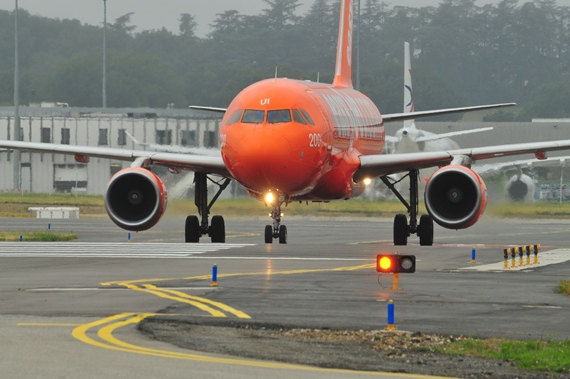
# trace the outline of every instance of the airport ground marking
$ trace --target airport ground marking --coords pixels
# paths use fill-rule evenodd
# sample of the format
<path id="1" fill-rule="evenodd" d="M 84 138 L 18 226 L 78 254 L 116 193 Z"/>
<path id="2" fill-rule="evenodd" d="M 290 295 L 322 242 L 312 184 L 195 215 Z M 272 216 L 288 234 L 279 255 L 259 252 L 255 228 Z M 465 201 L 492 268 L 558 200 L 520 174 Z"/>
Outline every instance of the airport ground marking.
<path id="1" fill-rule="evenodd" d="M 214 309 L 207 305 L 202 301 L 196 301 L 188 298 L 184 298 L 180 296 L 175 296 L 171 294 L 164 292 L 156 287 L 152 288 L 142 288 L 132 284 L 125 284 L 125 288 L 126 287 L 132 290 L 137 291 L 153 294 L 153 295 L 171 300 L 182 303 L 185 303 L 193 306 L 201 310 L 211 314 L 214 317 L 226 317 L 226 314 L 218 310 Z M 174 291 L 180 293 L 182 292 Z"/>
<path id="2" fill-rule="evenodd" d="M 560 249 L 555 249 L 546 251 L 542 251 L 539 255 L 539 263 L 528 265 L 518 265 L 515 267 L 504 268 L 504 261 L 496 263 L 485 264 L 474 266 L 459 268 L 460 271 L 506 272 L 508 272 L 531 270 L 549 265 L 562 263 L 570 260 L 570 249 L 566 248 L 562 248 Z"/>
<path id="3" fill-rule="evenodd" d="M 351 370 L 343 369 L 325 368 L 295 364 L 267 361 L 220 357 L 157 349 L 132 344 L 117 338 L 114 334 L 118 329 L 139 323 L 145 319 L 158 314 L 152 313 L 130 313 L 126 312 L 78 326 L 72 332 L 73 337 L 82 342 L 100 348 L 142 355 L 207 363 L 243 366 L 268 369 L 284 369 L 294 371 L 305 371 L 344 374 L 353 374 L 383 377 L 429 378 L 435 377 L 416 374 L 407 374 Z M 95 332 L 101 341 L 88 336 L 88 332 Z"/>
<path id="4" fill-rule="evenodd" d="M 17 326 L 26 327 L 76 327 L 82 324 L 74 323 L 56 323 L 28 322 L 21 322 L 16 324 Z"/>
<path id="5" fill-rule="evenodd" d="M 157 287 L 151 284 L 145 284 L 144 287 L 151 289 L 155 289 L 159 291 L 172 294 L 175 296 L 185 299 L 195 300 L 196 301 L 214 306 L 234 315 L 239 318 L 246 319 L 251 319 L 251 317 L 247 314 L 223 303 L 212 300 L 205 298 L 187 294 L 183 292 L 170 289 L 166 289 Z"/>
<path id="6" fill-rule="evenodd" d="M 178 278 L 151 278 L 115 281 L 103 282 L 99 285 L 106 287 L 117 285 L 118 286 L 124 286 L 127 284 L 138 284 L 151 282 L 156 283 L 161 282 L 183 280 L 188 281 L 211 280 L 211 274 L 206 275 L 201 275 Z M 353 266 L 345 266 L 333 268 L 313 269 L 303 269 L 279 271 L 272 272 L 272 275 L 292 275 L 307 274 L 325 272 L 331 272 L 352 271 L 375 268 L 375 263 L 366 264 Z M 264 276 L 268 274 L 264 271 L 258 272 L 251 272 L 218 274 L 218 279 L 223 278 L 254 276 Z"/>
<path id="7" fill-rule="evenodd" d="M 185 303 L 209 313 L 214 317 L 227 317 L 225 313 L 211 307 L 211 305 L 242 319 L 252 319 L 249 315 L 228 305 L 205 298 L 187 294 L 183 292 L 172 289 L 161 288 L 147 282 L 163 282 L 169 280 L 180 280 L 172 278 L 166 279 L 157 278 L 153 279 L 107 282 L 100 284 L 104 286 L 118 285 L 134 291 L 143 292 L 178 302 Z M 376 264 L 366 264 L 362 265 L 337 267 L 324 269 L 310 269 L 288 270 L 274 272 L 272 275 L 293 275 L 308 274 L 322 272 L 331 272 L 354 271 L 374 268 Z M 251 272 L 249 273 L 234 273 L 218 275 L 218 278 L 222 278 L 266 275 L 266 272 Z M 211 277 L 208 275 L 201 275 L 197 276 L 182 278 L 185 280 L 205 280 Z"/>

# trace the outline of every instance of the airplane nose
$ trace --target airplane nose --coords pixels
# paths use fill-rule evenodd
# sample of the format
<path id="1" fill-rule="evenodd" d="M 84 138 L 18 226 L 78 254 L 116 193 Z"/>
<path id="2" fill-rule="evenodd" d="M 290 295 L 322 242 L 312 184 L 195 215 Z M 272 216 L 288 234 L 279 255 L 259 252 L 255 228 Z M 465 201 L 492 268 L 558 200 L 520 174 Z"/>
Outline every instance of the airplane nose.
<path id="1" fill-rule="evenodd" d="M 264 124 L 255 126 L 241 125 L 239 132 L 237 129 L 226 133 L 226 140 L 222 155 L 228 169 L 237 180 L 248 188 L 261 192 L 269 190 L 277 190 L 286 194 L 294 194 L 308 190 L 315 184 L 319 167 L 318 159 L 314 156 L 315 152 L 309 150 L 306 133 L 299 133 L 297 125 L 282 124 L 278 125 L 268 125 Z"/>

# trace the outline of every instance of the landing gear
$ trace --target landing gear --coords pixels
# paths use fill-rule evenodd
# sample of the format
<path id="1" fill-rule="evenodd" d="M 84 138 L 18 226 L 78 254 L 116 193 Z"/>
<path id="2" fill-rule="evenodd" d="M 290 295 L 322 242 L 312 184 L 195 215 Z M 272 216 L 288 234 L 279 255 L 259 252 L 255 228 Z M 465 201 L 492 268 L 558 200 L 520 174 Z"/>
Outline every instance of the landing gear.
<path id="1" fill-rule="evenodd" d="M 230 183 L 230 179 L 226 178 L 218 182 L 211 179 L 204 173 L 196 172 L 194 177 L 195 187 L 195 201 L 201 220 L 196 216 L 192 215 L 186 218 L 185 229 L 185 242 L 198 243 L 201 236 L 206 235 L 210 236 L 212 243 L 225 243 L 225 223 L 222 216 L 216 215 L 212 217 L 211 224 L 209 221 L 209 214 L 211 208 L 222 192 Z M 219 189 L 208 204 L 207 181 L 209 180 L 218 185 Z"/>
<path id="2" fill-rule="evenodd" d="M 407 245 L 408 236 L 412 234 L 417 234 L 420 241 L 420 245 L 425 246 L 431 246 L 433 243 L 433 221 L 430 215 L 422 215 L 418 226 L 417 218 L 419 205 L 418 196 L 418 182 L 419 170 L 410 170 L 408 174 L 399 180 L 394 182 L 390 180 L 388 176 L 382 176 L 381 179 L 386 185 L 402 203 L 407 209 L 409 216 L 409 224 L 405 214 L 397 214 L 394 219 L 394 224 L 393 235 L 394 245 Z M 407 202 L 395 187 L 396 184 L 407 176 L 409 177 L 410 187 L 410 203 Z"/>
<path id="3" fill-rule="evenodd" d="M 282 218 L 281 209 L 281 204 L 279 200 L 275 200 L 278 202 L 272 207 L 271 217 L 273 220 L 273 225 L 265 225 L 265 243 L 269 244 L 273 242 L 273 239 L 279 239 L 280 244 L 287 244 L 287 228 L 285 225 L 281 225 L 281 216 Z"/>
<path id="4" fill-rule="evenodd" d="M 433 245 L 433 219 L 428 215 L 422 215 L 420 218 L 420 222 L 418 227 L 418 231 L 417 233 L 419 237 L 420 245 L 425 246 L 429 246 Z"/>

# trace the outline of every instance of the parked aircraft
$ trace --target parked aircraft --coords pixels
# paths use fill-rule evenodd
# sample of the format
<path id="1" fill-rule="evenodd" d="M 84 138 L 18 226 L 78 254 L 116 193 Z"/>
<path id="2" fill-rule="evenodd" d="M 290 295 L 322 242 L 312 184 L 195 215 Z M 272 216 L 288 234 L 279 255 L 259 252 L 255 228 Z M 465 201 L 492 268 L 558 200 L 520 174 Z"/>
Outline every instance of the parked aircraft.
<path id="1" fill-rule="evenodd" d="M 332 85 L 281 78 L 273 78 L 254 83 L 240 92 L 226 109 L 200 108 L 224 112 L 220 134 L 221 157 L 161 152 L 140 151 L 14 141 L 0 141 L 0 147 L 43 152 L 75 154 L 76 159 L 85 162 L 90 156 L 131 161 L 131 167 L 121 170 L 111 178 L 105 196 L 105 205 L 110 218 L 119 226 L 128 230 L 146 230 L 158 222 L 166 206 L 166 194 L 162 180 L 148 169 L 153 165 L 162 165 L 174 170 L 184 169 L 194 171 L 195 201 L 200 217 L 187 216 L 185 228 L 186 242 L 198 242 L 201 236 L 210 235 L 212 242 L 225 242 L 225 223 L 222 216 L 216 215 L 209 220 L 209 215 L 214 202 L 232 179 L 242 184 L 252 196 L 264 200 L 271 208 L 272 224 L 265 227 L 265 242 L 270 244 L 275 237 L 282 243 L 287 243 L 287 228 L 282 223 L 281 207 L 293 201 L 324 201 L 349 199 L 363 192 L 365 178 L 380 177 L 404 204 L 410 217 L 400 213 L 394 220 L 394 244 L 405 245 L 410 234 L 418 234 L 421 245 L 431 245 L 433 241 L 433 219 L 445 228 L 460 229 L 473 225 L 483 213 L 487 200 L 486 186 L 480 176 L 470 169 L 471 163 L 476 160 L 519 154 L 533 154 L 538 158 L 544 158 L 547 151 L 570 149 L 570 140 L 505 145 L 443 151 L 400 154 L 381 154 L 385 142 L 384 123 L 437 115 L 515 105 L 511 103 L 382 115 L 370 99 L 352 87 L 352 34 L 353 0 L 341 0 L 340 5 L 340 19 L 334 80 Z M 426 167 L 441 167 L 430 177 L 425 190 L 425 201 L 428 215 L 422 215 L 418 224 L 418 170 Z M 411 179 L 409 202 L 386 180 L 386 175 L 407 171 Z M 220 188 L 208 203 L 207 180 L 215 181 Z"/>
<path id="2" fill-rule="evenodd" d="M 450 137 L 493 130 L 493 127 L 488 127 L 438 134 L 423 130 L 417 128 L 413 119 L 403 120 L 403 127 L 397 130 L 394 136 L 386 135 L 386 141 L 389 151 L 395 153 L 407 153 L 419 151 L 436 151 L 452 149 L 458 149 L 459 145 Z M 414 100 L 412 82 L 412 74 L 410 50 L 409 43 L 404 41 L 404 73 L 403 102 L 403 113 L 410 113 L 414 112 Z"/>
<path id="3" fill-rule="evenodd" d="M 508 200 L 519 202 L 531 202 L 535 200 L 536 185 L 534 180 L 529 174 L 524 172 L 538 167 L 553 168 L 557 167 L 564 168 L 566 161 L 570 160 L 570 156 L 561 156 L 559 157 L 553 157 L 541 160 L 531 159 L 519 160 L 508 162 L 495 163 L 479 165 L 473 165 L 473 170 L 482 176 L 487 178 L 496 175 L 506 174 L 510 176 L 504 186 L 505 195 Z M 563 185 L 563 175 L 561 170 L 560 187 Z M 515 174 L 511 174 L 514 170 Z"/>
<path id="4" fill-rule="evenodd" d="M 194 154 L 214 156 L 220 156 L 220 151 L 216 148 L 206 148 L 192 147 L 180 145 L 174 145 L 158 144 L 142 142 L 136 139 L 133 135 L 126 131 L 125 132 L 126 136 L 136 145 L 144 146 L 149 150 L 155 151 L 177 153 Z"/>

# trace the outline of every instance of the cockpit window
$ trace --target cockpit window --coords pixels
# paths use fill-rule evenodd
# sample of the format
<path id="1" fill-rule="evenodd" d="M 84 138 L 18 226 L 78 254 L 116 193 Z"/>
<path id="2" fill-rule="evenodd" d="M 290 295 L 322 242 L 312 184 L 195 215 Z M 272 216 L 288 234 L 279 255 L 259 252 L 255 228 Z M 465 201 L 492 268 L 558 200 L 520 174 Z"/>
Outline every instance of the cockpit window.
<path id="1" fill-rule="evenodd" d="M 230 116 L 227 121 L 226 124 L 227 125 L 232 125 L 236 123 L 240 120 L 243 110 L 235 110 Z"/>
<path id="2" fill-rule="evenodd" d="M 245 110 L 245 111 L 242 118 L 242 123 L 262 123 L 264 119 L 265 113 L 263 110 Z"/>
<path id="3" fill-rule="evenodd" d="M 280 123 L 291 122 L 291 115 L 290 110 L 286 109 L 284 110 L 278 110 L 268 111 L 267 118 L 267 122 L 270 123 Z"/>
<path id="4" fill-rule="evenodd" d="M 310 125 L 315 125 L 314 122 L 306 110 L 302 109 L 300 110 L 303 115 Z"/>
<path id="5" fill-rule="evenodd" d="M 293 115 L 293 118 L 295 122 L 306 125 L 307 123 L 303 117 L 302 117 L 300 113 L 297 109 L 293 109 L 292 111 Z"/>

